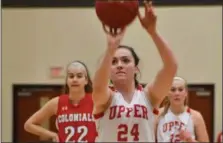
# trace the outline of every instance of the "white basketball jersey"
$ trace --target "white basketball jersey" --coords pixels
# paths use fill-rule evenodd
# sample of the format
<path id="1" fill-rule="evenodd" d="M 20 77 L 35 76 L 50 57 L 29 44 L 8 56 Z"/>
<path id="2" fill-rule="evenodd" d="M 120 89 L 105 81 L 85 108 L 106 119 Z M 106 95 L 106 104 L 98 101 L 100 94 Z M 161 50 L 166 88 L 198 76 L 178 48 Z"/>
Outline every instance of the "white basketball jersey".
<path id="1" fill-rule="evenodd" d="M 135 92 L 132 100 L 131 103 L 127 103 L 119 92 L 115 92 L 113 96 L 112 95 L 112 100 L 111 104 L 105 112 L 102 117 L 95 120 L 98 133 L 98 138 L 97 136 L 96 142 L 154 142 L 155 140 L 154 128 L 155 110 L 153 112 L 153 109 L 151 105 L 144 92 L 144 91 L 139 90 L 135 90 Z"/>
<path id="2" fill-rule="evenodd" d="M 172 113 L 170 109 L 168 111 L 166 114 L 166 115 L 160 117 L 157 129 L 157 141 L 160 142 L 184 142 L 179 139 L 179 131 L 182 130 L 186 130 L 190 132 L 192 136 L 193 139 L 195 139 L 195 136 L 194 125 L 193 121 L 191 117 L 190 109 L 188 107 L 187 111 L 184 112 L 177 116 Z"/>

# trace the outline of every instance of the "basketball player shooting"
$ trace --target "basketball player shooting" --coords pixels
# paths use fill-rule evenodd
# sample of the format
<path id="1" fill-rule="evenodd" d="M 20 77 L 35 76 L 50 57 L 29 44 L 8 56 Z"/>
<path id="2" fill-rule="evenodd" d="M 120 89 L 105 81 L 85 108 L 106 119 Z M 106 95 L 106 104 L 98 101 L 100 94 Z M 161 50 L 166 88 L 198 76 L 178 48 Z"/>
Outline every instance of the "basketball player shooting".
<path id="1" fill-rule="evenodd" d="M 166 42 L 160 35 L 156 29 L 156 23 L 157 19 L 151 2 L 145 4 L 145 15 L 141 16 L 139 12 L 138 17 L 142 26 L 151 38 L 155 44 L 163 62 L 163 66 L 156 76 L 154 81 L 151 84 L 147 84 L 144 89 L 139 84 L 137 80 L 137 74 L 139 71 L 138 65 L 140 60 L 132 47 L 120 45 L 125 32 L 125 28 L 119 34 L 115 35 L 107 33 L 107 48 L 93 79 L 93 94 L 94 110 L 93 112 L 98 133 L 97 142 L 155 142 L 154 125 L 154 118 L 157 111 L 156 109 L 167 94 L 172 84 L 172 82 L 177 70 L 177 62 L 171 50 Z M 110 78 L 113 84 L 114 88 L 109 88 L 108 85 Z"/>

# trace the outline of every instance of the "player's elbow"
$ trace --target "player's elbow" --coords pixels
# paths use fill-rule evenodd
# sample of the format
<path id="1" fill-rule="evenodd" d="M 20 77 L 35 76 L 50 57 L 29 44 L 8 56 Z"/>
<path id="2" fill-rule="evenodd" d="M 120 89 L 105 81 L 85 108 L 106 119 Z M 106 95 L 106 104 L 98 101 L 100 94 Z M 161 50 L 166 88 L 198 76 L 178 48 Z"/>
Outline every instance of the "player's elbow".
<path id="1" fill-rule="evenodd" d="M 176 71 L 174 72 L 176 72 L 178 68 L 178 64 L 177 61 L 174 61 L 171 66 L 172 69 Z"/>
<path id="2" fill-rule="evenodd" d="M 175 56 L 174 55 L 170 56 L 169 54 L 169 58 L 163 59 L 165 61 L 163 62 L 164 66 L 163 64 L 164 68 L 174 71 L 175 70 L 177 70 L 178 66 L 178 62 Z"/>
<path id="3" fill-rule="evenodd" d="M 24 130 L 28 132 L 32 132 L 33 127 L 34 123 L 31 118 L 27 120 L 24 125 Z"/>
<path id="4" fill-rule="evenodd" d="M 172 69 L 175 74 L 177 73 L 178 65 L 177 61 L 174 61 L 171 66 Z"/>
<path id="5" fill-rule="evenodd" d="M 30 132 L 30 127 L 31 129 L 32 123 L 28 120 L 27 120 L 24 125 L 24 130 L 28 132 Z"/>
<path id="6" fill-rule="evenodd" d="M 178 67 L 178 63 L 175 61 L 172 62 L 168 64 L 164 65 L 164 67 L 166 70 L 167 71 L 168 71 L 175 74 L 177 71 Z"/>
<path id="7" fill-rule="evenodd" d="M 176 64 L 171 64 L 169 65 L 165 65 L 162 70 L 164 71 L 166 76 L 171 78 L 171 79 L 176 76 L 178 68 L 178 65 Z"/>

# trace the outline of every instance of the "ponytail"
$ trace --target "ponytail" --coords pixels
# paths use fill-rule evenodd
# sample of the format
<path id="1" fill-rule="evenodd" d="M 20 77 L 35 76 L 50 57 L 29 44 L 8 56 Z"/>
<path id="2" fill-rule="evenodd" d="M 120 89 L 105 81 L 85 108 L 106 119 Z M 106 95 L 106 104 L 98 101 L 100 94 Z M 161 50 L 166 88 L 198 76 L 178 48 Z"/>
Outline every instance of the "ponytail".
<path id="1" fill-rule="evenodd" d="M 170 102 L 168 98 L 169 97 L 165 97 L 164 102 L 163 100 L 164 109 L 162 113 L 161 112 L 161 116 L 165 116 L 168 111 L 168 110 L 170 106 Z"/>

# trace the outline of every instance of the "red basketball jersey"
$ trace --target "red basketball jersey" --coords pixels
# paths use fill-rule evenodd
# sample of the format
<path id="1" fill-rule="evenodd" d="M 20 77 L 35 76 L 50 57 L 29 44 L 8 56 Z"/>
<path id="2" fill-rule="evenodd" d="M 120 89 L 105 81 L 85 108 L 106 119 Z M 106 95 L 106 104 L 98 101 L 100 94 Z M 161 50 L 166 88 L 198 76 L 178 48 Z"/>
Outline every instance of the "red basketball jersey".
<path id="1" fill-rule="evenodd" d="M 60 142 L 94 142 L 97 135 L 95 123 L 93 120 L 92 114 L 93 108 L 93 103 L 91 94 L 86 94 L 86 96 L 80 101 L 78 105 L 74 105 L 70 103 L 68 95 L 61 95 L 59 98 L 57 116 L 58 134 Z"/>

